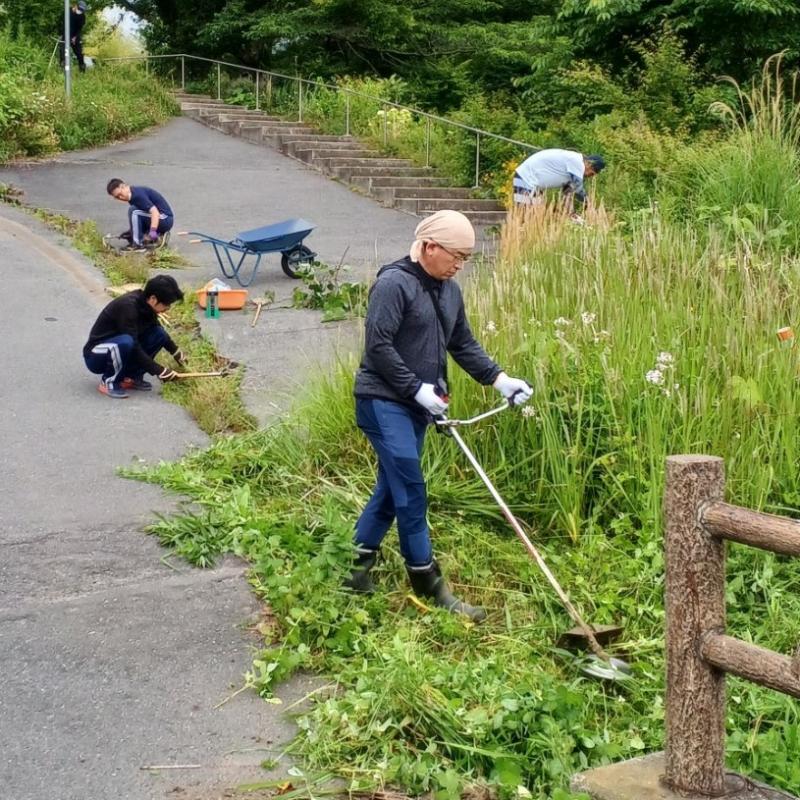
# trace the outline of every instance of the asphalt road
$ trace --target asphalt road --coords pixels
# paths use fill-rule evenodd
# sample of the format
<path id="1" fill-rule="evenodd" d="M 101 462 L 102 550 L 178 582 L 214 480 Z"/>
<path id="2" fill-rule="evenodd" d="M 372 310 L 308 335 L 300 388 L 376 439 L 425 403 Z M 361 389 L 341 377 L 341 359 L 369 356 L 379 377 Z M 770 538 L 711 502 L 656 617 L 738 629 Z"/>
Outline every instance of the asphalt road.
<path id="1" fill-rule="evenodd" d="M 147 800 L 166 797 L 217 798 L 223 788 L 268 777 L 258 765 L 294 732 L 280 710 L 245 691 L 218 708 L 214 708 L 240 686 L 257 642 L 246 627 L 260 612 L 236 561 L 205 572 L 162 560 L 165 552 L 141 531 L 156 511 L 167 512 L 177 503 L 155 487 L 117 477 L 117 466 L 175 458 L 207 441 L 182 409 L 161 401 L 157 391 L 116 402 L 100 395 L 80 353 L 93 319 L 108 300 L 99 273 L 65 242 L 26 214 L 0 205 L 0 272 L 4 297 L 0 433 L 3 500 L 0 516 L 0 792 L 2 800 Z M 307 241 L 325 263 L 353 265 L 352 278 L 369 279 L 378 266 L 406 254 L 417 219 L 384 208 L 280 154 L 178 118 L 130 142 L 0 168 L 0 181 L 22 188 L 26 203 L 97 222 L 102 231 L 115 232 L 125 227 L 126 207 L 108 197 L 104 187 L 111 176 L 158 188 L 176 209 L 176 230 L 197 230 L 228 238 L 245 229 L 298 216 L 318 225 Z M 262 423 L 287 410 L 292 397 L 316 370 L 324 369 L 338 348 L 357 347 L 360 323 L 321 325 L 318 311 L 267 310 L 253 329 L 252 307 L 200 323 L 222 353 L 247 365 L 243 396 Z M 182 285 L 193 289 L 219 273 L 211 250 L 173 235 L 172 243 L 194 266 L 175 273 Z M 267 258 L 249 294 L 254 300 L 270 289 L 285 306 L 297 284 L 282 274 L 277 255 Z M 303 696 L 312 682 L 299 679 L 284 686 L 281 695 L 289 702 Z M 153 765 L 192 765 L 192 769 L 144 770 Z"/>
<path id="2" fill-rule="evenodd" d="M 133 394 L 127 401 L 113 401 L 96 392 L 97 379 L 85 370 L 80 352 L 92 321 L 107 298 L 95 270 L 27 215 L 0 206 L 0 260 L 5 301 L 0 322 L 4 343 L 0 356 L 4 379 L 0 388 L 0 482 L 3 500 L 0 516 L 0 795 L 5 800 L 152 800 L 185 789 L 197 797 L 217 797 L 217 788 L 266 777 L 258 765 L 292 735 L 292 727 L 276 707 L 245 691 L 215 710 L 216 706 L 240 686 L 257 642 L 246 626 L 261 613 L 243 578 L 243 565 L 232 561 L 208 572 L 161 562 L 166 551 L 140 532 L 156 511 L 170 511 L 176 503 L 155 487 L 117 477 L 117 466 L 175 458 L 207 441 L 183 409 L 161 401 L 157 392 Z M 288 700 L 303 695 L 307 683 L 298 680 L 284 688 Z M 195 769 L 151 771 L 141 768 L 156 765 L 200 765 Z"/>
<path id="3" fill-rule="evenodd" d="M 137 139 L 97 149 L 62 154 L 56 158 L 15 164 L 0 169 L 0 181 L 22 188 L 26 203 L 81 219 L 94 219 L 102 230 L 114 234 L 127 226 L 126 206 L 106 195 L 105 186 L 110 177 L 120 177 L 131 183 L 152 186 L 164 194 L 176 213 L 175 231 L 200 231 L 228 240 L 237 232 L 293 217 L 303 217 L 318 226 L 306 241 L 324 263 L 349 267 L 345 279 L 369 280 L 380 266 L 406 254 L 419 219 L 384 207 L 274 150 L 219 133 L 186 118 L 177 118 Z M 358 323 L 321 324 L 317 311 L 276 309 L 264 311 L 255 329 L 250 327 L 254 307 L 250 304 L 244 311 L 224 313 L 220 320 L 201 320 L 201 324 L 223 355 L 248 365 L 242 391 L 247 406 L 263 424 L 290 406 L 292 395 L 301 390 L 309 375 L 329 364 L 337 349 L 356 350 L 361 327 Z M 190 243 L 191 237 L 172 236 L 171 245 L 196 266 L 174 273 L 182 285 L 195 288 L 221 273 L 210 246 Z M 277 254 L 265 258 L 249 291 L 251 300 L 263 297 L 266 290 L 274 293 L 276 306 L 287 305 L 298 283 L 283 275 Z"/>

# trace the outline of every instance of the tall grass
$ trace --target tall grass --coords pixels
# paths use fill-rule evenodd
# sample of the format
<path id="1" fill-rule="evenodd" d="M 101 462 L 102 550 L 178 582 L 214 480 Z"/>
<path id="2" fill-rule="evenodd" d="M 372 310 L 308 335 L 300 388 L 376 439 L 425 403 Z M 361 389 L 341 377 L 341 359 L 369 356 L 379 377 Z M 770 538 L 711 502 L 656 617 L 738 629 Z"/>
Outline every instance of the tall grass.
<path id="1" fill-rule="evenodd" d="M 596 622 L 622 621 L 637 680 L 624 689 L 586 681 L 554 643 L 569 621 L 449 438 L 430 433 L 425 458 L 434 546 L 458 591 L 490 609 L 488 623 L 475 629 L 444 613 L 422 614 L 408 601 L 395 535 L 390 534 L 378 575 L 381 591 L 371 599 L 354 598 L 339 588 L 350 554 L 351 527 L 374 482 L 374 458 L 353 423 L 351 362 L 339 364 L 281 426 L 225 441 L 176 465 L 161 465 L 146 476 L 195 497 L 204 511 L 158 522 L 153 532 L 194 563 L 210 563 L 220 552 L 233 551 L 251 560 L 254 587 L 276 613 L 273 643 L 255 660 L 248 683 L 267 696 L 276 682 L 301 666 L 331 673 L 334 686 L 303 718 L 294 748 L 310 768 L 336 773 L 356 788 L 387 783 L 455 799 L 467 783 L 488 782 L 509 794 L 524 784 L 539 798 L 563 798 L 569 774 L 663 746 L 663 571 L 661 506 L 664 460 L 670 453 L 703 452 L 725 458 L 729 501 L 791 515 L 799 515 L 797 349 L 778 344 L 776 329 L 797 322 L 800 258 L 791 246 L 710 223 L 690 224 L 654 207 L 634 224 L 619 225 L 600 209 L 584 228 L 538 208 L 514 215 L 504 229 L 496 263 L 476 266 L 468 287 L 469 315 L 479 339 L 510 373 L 528 377 L 536 389 L 529 411 L 504 413 L 463 435 L 585 613 Z M 788 653 L 800 637 L 799 562 L 732 546 L 728 566 L 727 597 L 731 632 Z M 727 719 L 729 765 L 794 792 L 800 791 L 796 746 L 800 738 L 800 713 L 794 700 L 733 680 Z M 480 387 L 453 367 L 451 413 L 460 418 L 498 402 L 493 389 Z M 750 153 L 739 147 L 739 174 L 758 191 L 763 177 L 743 167 Z M 775 144 L 773 171 L 792 170 L 793 155 Z M 743 133 L 738 128 L 729 134 L 731 147 Z"/>
<path id="2" fill-rule="evenodd" d="M 748 245 L 798 248 L 800 244 L 800 110 L 796 72 L 787 78 L 782 71 L 781 55 L 766 61 L 760 81 L 744 88 L 729 80 L 736 92 L 737 103 L 713 103 L 712 108 L 729 126 L 730 134 L 725 138 L 709 142 L 707 147 L 685 148 L 666 178 L 661 198 L 664 206 L 689 225 L 710 223 L 730 239 L 746 241 Z"/>

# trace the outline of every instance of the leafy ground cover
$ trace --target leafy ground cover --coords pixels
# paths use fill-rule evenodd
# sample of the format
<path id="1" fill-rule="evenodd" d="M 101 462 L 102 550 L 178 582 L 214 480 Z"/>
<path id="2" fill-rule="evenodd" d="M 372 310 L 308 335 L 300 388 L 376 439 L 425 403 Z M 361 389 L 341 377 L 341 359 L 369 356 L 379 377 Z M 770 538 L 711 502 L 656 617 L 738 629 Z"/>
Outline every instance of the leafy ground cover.
<path id="1" fill-rule="evenodd" d="M 467 291 L 474 328 L 497 361 L 531 380 L 537 392 L 528 411 L 501 414 L 466 435 L 477 456 L 589 618 L 598 623 L 623 622 L 627 634 L 620 646 L 635 666 L 635 681 L 612 687 L 584 678 L 556 641 L 569 621 L 448 437 L 429 435 L 425 461 L 435 548 L 458 591 L 490 610 L 487 623 L 476 628 L 410 601 L 395 540 L 390 534 L 377 574 L 381 590 L 371 598 L 354 597 L 340 588 L 351 554 L 352 525 L 375 479 L 372 455 L 352 421 L 352 363 L 340 363 L 280 425 L 217 441 L 208 451 L 136 474 L 189 496 L 201 510 L 159 520 L 151 529 L 161 542 L 200 567 L 231 551 L 250 561 L 253 590 L 273 609 L 272 627 L 246 683 L 268 698 L 277 683 L 299 668 L 321 670 L 331 681 L 299 719 L 300 733 L 291 746 L 306 774 L 343 777 L 351 789 L 388 785 L 453 799 L 470 787 L 489 786 L 501 795 L 567 798 L 568 777 L 577 770 L 658 749 L 663 745 L 663 599 L 662 510 L 664 458 L 671 453 L 702 452 L 725 457 L 730 502 L 794 516 L 799 514 L 797 351 L 778 342 L 775 331 L 798 320 L 797 286 L 800 264 L 790 193 L 770 193 L 786 174 L 796 183 L 795 118 L 774 84 L 743 96 L 744 111 L 717 150 L 696 151 L 691 179 L 640 212 L 617 220 L 599 208 L 581 228 L 547 212 L 514 219 L 506 226 L 496 264 L 476 268 Z M 800 791 L 800 708 L 792 699 L 731 679 L 728 710 L 728 765 L 793 792 Z M 727 590 L 730 632 L 782 652 L 791 652 L 800 637 L 799 562 L 734 546 L 730 548 Z M 453 369 L 453 416 L 465 416 L 492 406 L 498 399 Z M 718 198 L 713 211 L 697 213 L 712 193 Z M 753 197 L 767 210 L 760 216 L 745 206 Z M 730 224 L 748 213 L 765 224 Z"/>

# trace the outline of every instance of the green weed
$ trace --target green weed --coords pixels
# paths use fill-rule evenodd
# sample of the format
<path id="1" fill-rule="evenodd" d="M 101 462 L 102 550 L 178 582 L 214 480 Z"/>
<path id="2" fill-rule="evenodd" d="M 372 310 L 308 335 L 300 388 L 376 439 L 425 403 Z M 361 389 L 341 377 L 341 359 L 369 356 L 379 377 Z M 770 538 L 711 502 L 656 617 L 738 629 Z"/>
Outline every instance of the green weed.
<path id="1" fill-rule="evenodd" d="M 320 309 L 323 313 L 322 322 L 338 321 L 356 316 L 363 316 L 366 311 L 367 287 L 364 283 L 343 280 L 343 274 L 350 269 L 342 265 L 334 266 L 316 262 L 308 267 L 297 271 L 297 276 L 301 279 L 303 286 L 293 289 L 292 304 L 295 308 L 307 308 Z"/>

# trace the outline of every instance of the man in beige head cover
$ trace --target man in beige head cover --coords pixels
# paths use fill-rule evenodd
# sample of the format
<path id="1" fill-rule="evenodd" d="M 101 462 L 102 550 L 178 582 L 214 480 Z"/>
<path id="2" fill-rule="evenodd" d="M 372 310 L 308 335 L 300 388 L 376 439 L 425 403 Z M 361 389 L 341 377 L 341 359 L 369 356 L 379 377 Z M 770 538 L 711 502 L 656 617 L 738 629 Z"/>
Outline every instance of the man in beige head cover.
<path id="1" fill-rule="evenodd" d="M 459 599 L 451 593 L 434 558 L 427 521 L 427 497 L 420 462 L 426 429 L 433 419 L 448 410 L 447 353 L 480 384 L 491 385 L 511 404 L 522 404 L 532 397 L 532 388 L 523 380 L 509 377 L 485 352 L 470 331 L 459 286 L 452 280 L 470 256 L 476 241 L 470 221 L 458 211 L 442 210 L 423 220 L 417 227 L 409 255 L 383 267 L 371 289 L 365 327 L 365 350 L 355 379 L 356 419 L 378 456 L 378 478 L 371 497 L 355 525 L 355 564 L 346 585 L 355 591 L 372 592 L 375 588 L 369 573 L 376 563 L 382 540 L 396 518 L 401 551 L 414 592 L 439 606 L 481 622 L 486 612 Z"/>

